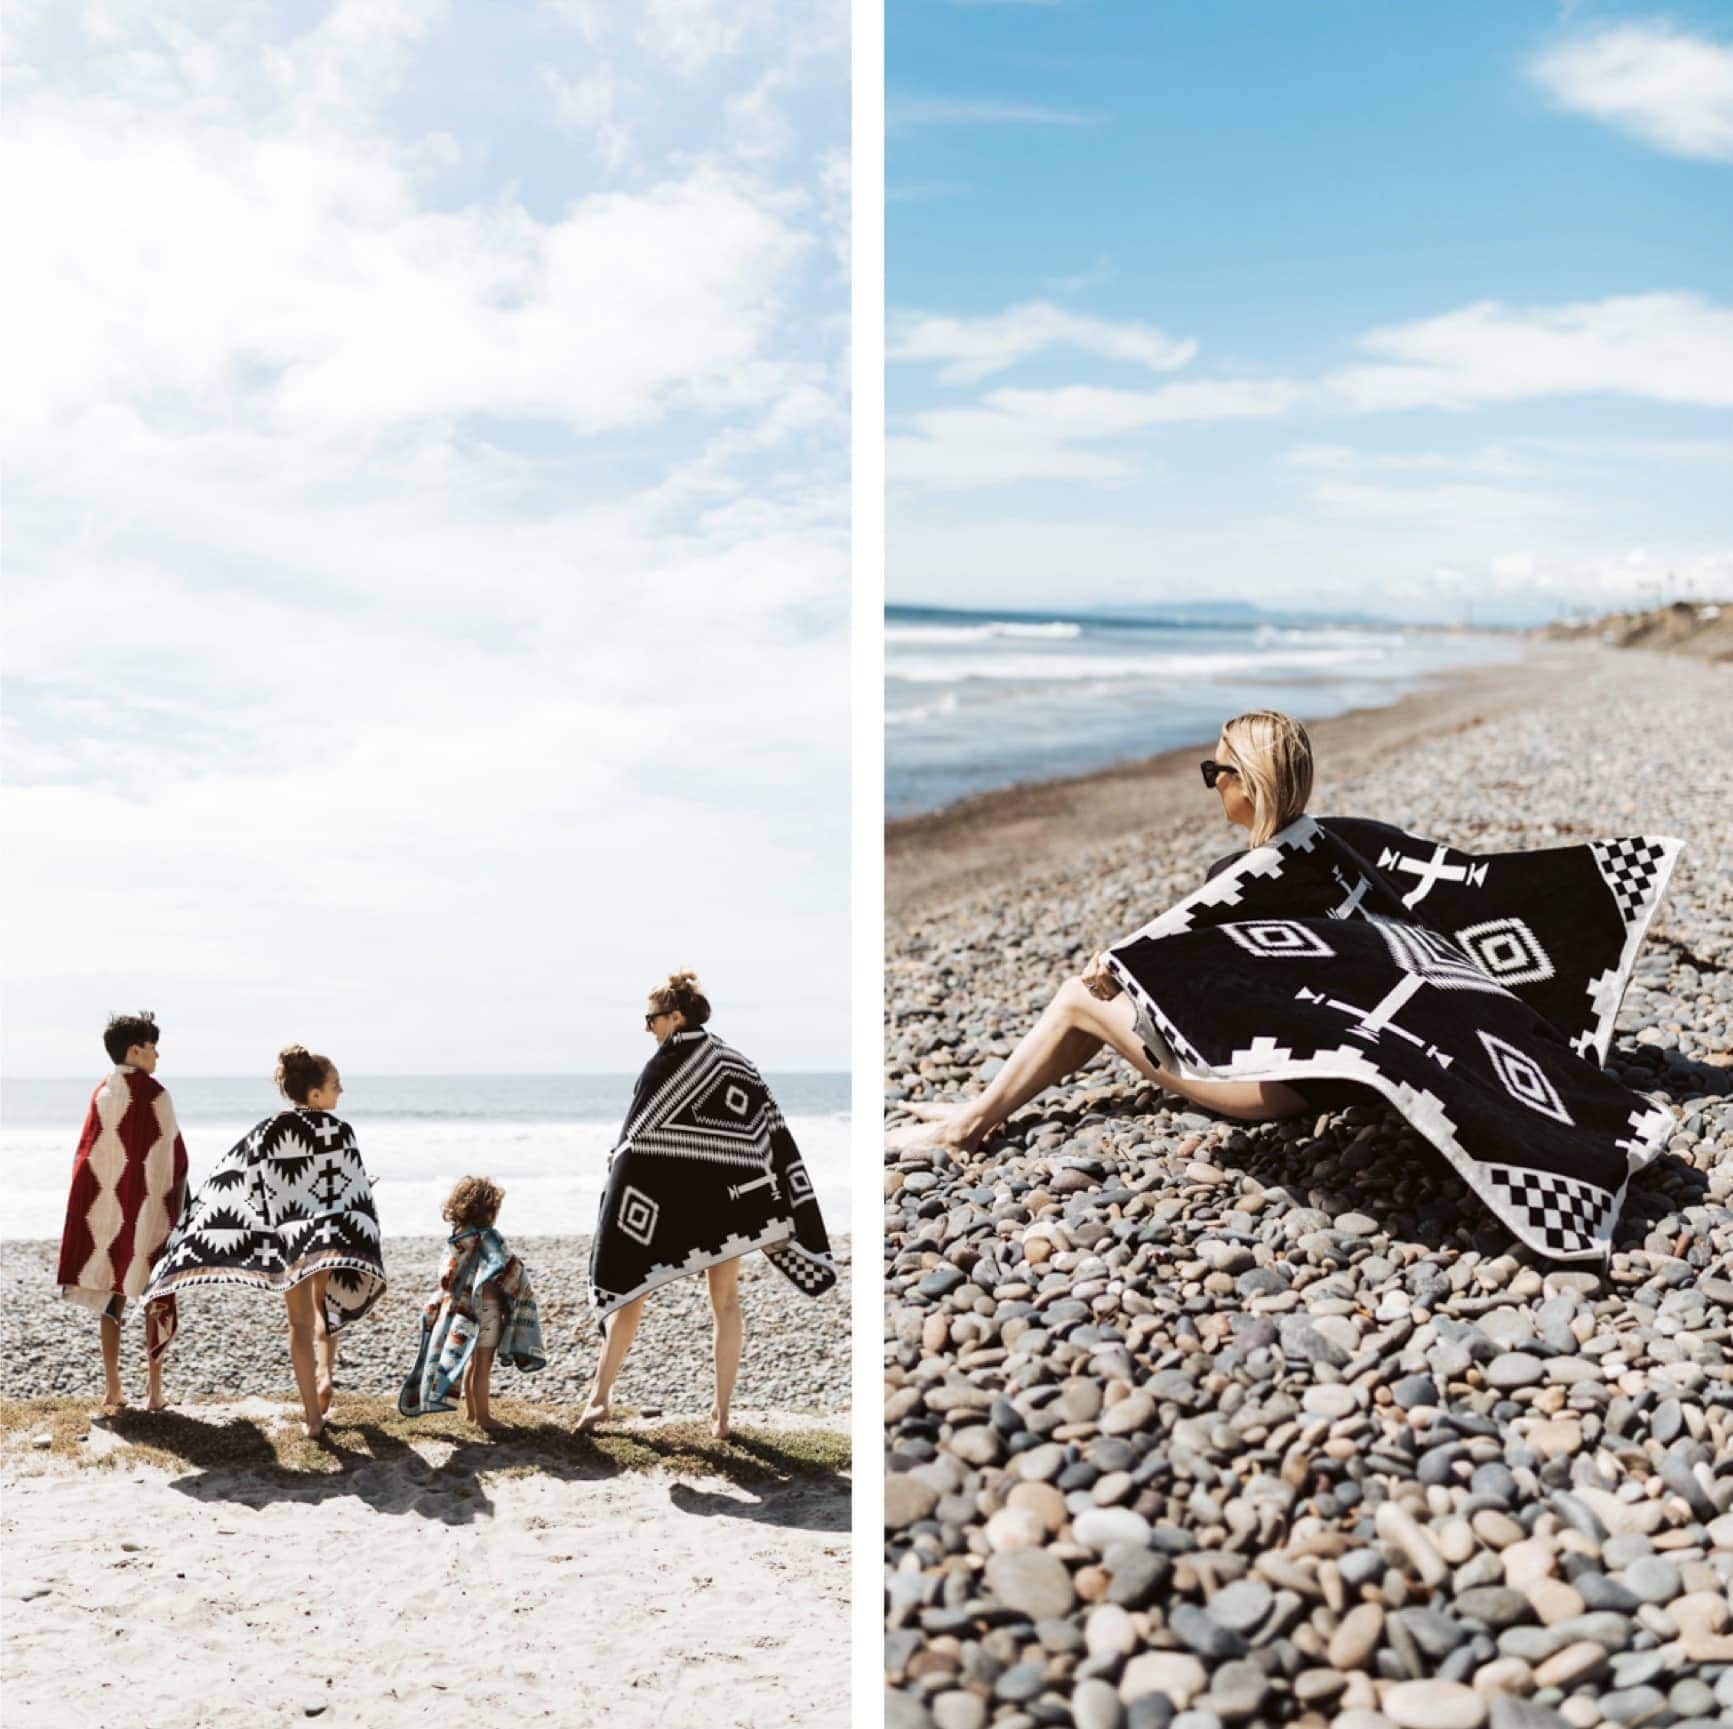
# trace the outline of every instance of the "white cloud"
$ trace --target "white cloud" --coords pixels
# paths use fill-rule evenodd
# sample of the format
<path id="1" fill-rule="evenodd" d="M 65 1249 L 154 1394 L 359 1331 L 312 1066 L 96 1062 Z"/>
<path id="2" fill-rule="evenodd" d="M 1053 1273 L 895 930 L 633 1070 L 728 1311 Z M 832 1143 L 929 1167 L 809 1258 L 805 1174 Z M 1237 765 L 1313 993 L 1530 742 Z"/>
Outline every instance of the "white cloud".
<path id="1" fill-rule="evenodd" d="M 1530 65 L 1530 74 L 1562 109 L 1590 116 L 1665 152 L 1694 160 L 1733 162 L 1733 48 L 1657 22 L 1609 27 L 1549 49 Z"/>
<path id="2" fill-rule="evenodd" d="M 609 49 L 558 88 L 517 67 L 540 140 L 499 133 L 450 93 L 439 134 L 401 133 L 388 120 L 445 15 L 411 4 L 342 4 L 297 36 L 266 13 L 166 3 L 60 64 L 38 43 L 7 112 L 8 545 L 6 861 L 12 991 L 7 1058 L 25 1072 L 84 1066 L 87 1008 L 139 994 L 169 1014 L 186 1070 L 235 1069 L 311 1027 L 356 1070 L 628 1068 L 641 1058 L 636 1002 L 658 970 L 699 964 L 742 1044 L 772 1066 L 839 1066 L 846 1043 L 846 974 L 808 959 L 847 951 L 847 295 L 833 244 L 846 165 L 842 62 L 790 54 L 773 92 L 731 47 L 737 32 L 801 24 L 809 8 L 661 6 L 627 24 L 670 34 L 669 59 L 648 68 L 611 36 L 618 15 L 565 14 Z M 704 129 L 607 147 L 630 90 L 673 67 Z M 771 97 L 786 97 L 797 148 L 745 163 L 728 113 L 743 103 L 760 130 L 785 121 Z M 600 147 L 551 198 L 547 178 L 579 155 L 552 130 L 551 87 Z"/>
<path id="3" fill-rule="evenodd" d="M 1112 321 L 1075 314 L 1044 300 L 1011 306 L 1001 313 L 968 318 L 913 311 L 892 313 L 886 338 L 886 360 L 937 364 L 943 383 L 973 383 L 1050 350 L 1067 349 L 1156 371 L 1170 371 L 1186 365 L 1196 353 L 1195 342 L 1178 340 L 1151 325 L 1137 321 Z"/>
<path id="4" fill-rule="evenodd" d="M 631 157 L 631 138 L 618 113 L 619 89 L 613 73 L 605 68 L 569 78 L 550 68 L 544 70 L 544 78 L 552 96 L 560 123 L 579 136 L 591 137 L 604 165 L 613 171 L 623 167 Z"/>
<path id="5" fill-rule="evenodd" d="M 1088 447 L 1167 424 L 1275 417 L 1285 412 L 1292 402 L 1292 388 L 1278 380 L 1195 380 L 1143 392 L 1076 386 L 1047 390 L 1001 389 L 988 393 L 977 407 L 927 411 L 904 417 L 887 440 L 887 479 L 926 490 L 965 490 L 1036 479 L 1111 482 L 1133 472 L 1127 453 Z"/>
<path id="6" fill-rule="evenodd" d="M 1733 407 L 1733 310 L 1689 293 L 1651 293 L 1550 307 L 1520 309 L 1485 301 L 1440 316 L 1371 331 L 1358 344 L 1373 360 L 1336 371 L 1324 382 L 1346 407 L 1365 412 L 1420 408 L 1459 408 L 1490 403 L 1607 393 L 1678 404 Z"/>

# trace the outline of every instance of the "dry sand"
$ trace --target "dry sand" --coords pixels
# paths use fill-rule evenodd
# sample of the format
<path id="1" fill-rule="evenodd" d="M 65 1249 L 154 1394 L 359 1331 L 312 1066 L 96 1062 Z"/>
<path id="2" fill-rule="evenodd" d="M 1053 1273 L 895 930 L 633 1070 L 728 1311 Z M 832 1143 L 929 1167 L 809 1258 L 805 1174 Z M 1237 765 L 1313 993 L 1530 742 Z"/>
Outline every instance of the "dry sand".
<path id="1" fill-rule="evenodd" d="M 283 1470 L 265 1438 L 288 1410 L 259 1400 L 195 1408 L 204 1423 L 231 1422 L 250 1441 L 220 1466 L 149 1468 L 99 1427 L 79 1447 L 115 1456 L 96 1466 L 30 1447 L 28 1427 L 16 1431 L 4 1470 L 4 1719 L 8 1729 L 308 1723 L 393 1728 L 446 1712 L 474 1724 L 729 1725 L 843 1725 L 848 1716 L 848 1480 L 834 1469 L 789 1473 L 772 1423 L 743 1418 L 761 1437 L 735 1452 L 771 1461 L 768 1476 L 631 1468 L 576 1443 L 521 1447 L 462 1437 L 397 1442 L 378 1424 L 333 1470 Z M 189 1452 L 190 1419 L 175 1414 L 170 1433 Z M 634 1426 L 650 1447 L 669 1431 Z"/>

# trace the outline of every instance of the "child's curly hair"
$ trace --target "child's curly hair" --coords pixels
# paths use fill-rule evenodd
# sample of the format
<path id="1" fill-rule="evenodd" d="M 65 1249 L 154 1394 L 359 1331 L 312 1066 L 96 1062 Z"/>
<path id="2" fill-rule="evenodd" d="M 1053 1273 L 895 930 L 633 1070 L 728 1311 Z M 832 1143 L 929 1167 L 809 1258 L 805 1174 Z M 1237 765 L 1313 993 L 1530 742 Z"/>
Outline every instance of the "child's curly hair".
<path id="1" fill-rule="evenodd" d="M 505 1192 L 488 1177 L 464 1177 L 458 1181 L 445 1202 L 441 1215 L 447 1222 L 458 1227 L 488 1227 L 495 1223 Z"/>

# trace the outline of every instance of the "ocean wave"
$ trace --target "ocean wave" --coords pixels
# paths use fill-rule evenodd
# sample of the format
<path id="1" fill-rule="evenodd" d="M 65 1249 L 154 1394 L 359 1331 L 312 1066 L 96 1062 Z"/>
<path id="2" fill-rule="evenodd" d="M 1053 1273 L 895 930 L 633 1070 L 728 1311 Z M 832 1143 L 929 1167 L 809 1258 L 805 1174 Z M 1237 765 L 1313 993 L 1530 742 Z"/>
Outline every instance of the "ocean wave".
<path id="1" fill-rule="evenodd" d="M 992 640 L 1073 640 L 1083 635 L 1083 626 L 1074 622 L 1056 621 L 1046 622 L 993 621 L 977 625 L 889 625 L 885 627 L 884 639 L 887 646 L 910 644 L 928 646 L 944 646 Z"/>
<path id="2" fill-rule="evenodd" d="M 1265 652 L 1210 654 L 1167 653 L 1133 656 L 1074 654 L 1003 654 L 974 657 L 911 656 L 887 661 L 887 679 L 919 684 L 957 684 L 978 680 L 1039 684 L 1043 683 L 1185 681 L 1194 685 L 1253 675 L 1264 678 L 1327 674 L 1352 666 L 1357 672 L 1374 670 L 1388 653 L 1382 646 L 1371 645 L 1281 649 Z"/>
<path id="3" fill-rule="evenodd" d="M 959 705 L 956 692 L 946 692 L 937 702 L 912 705 L 905 708 L 887 709 L 884 718 L 884 725 L 888 728 L 921 724 L 956 713 Z"/>

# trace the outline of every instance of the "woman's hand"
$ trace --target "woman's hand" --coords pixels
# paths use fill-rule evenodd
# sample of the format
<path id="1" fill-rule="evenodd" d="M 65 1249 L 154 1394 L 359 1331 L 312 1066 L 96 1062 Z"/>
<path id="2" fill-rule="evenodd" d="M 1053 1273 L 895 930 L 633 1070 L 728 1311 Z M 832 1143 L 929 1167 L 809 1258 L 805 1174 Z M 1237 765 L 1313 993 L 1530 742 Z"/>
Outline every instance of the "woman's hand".
<path id="1" fill-rule="evenodd" d="M 1124 988 L 1108 967 L 1106 952 L 1102 950 L 1093 957 L 1081 975 L 1081 981 L 1090 994 L 1099 1000 L 1108 1001 L 1121 993 Z"/>

